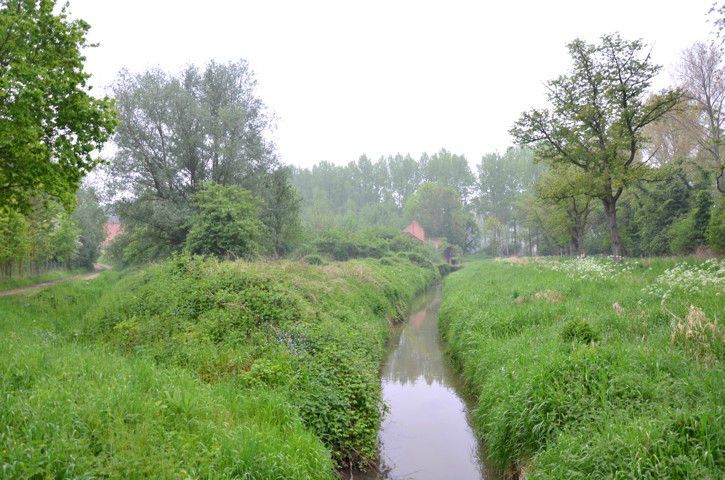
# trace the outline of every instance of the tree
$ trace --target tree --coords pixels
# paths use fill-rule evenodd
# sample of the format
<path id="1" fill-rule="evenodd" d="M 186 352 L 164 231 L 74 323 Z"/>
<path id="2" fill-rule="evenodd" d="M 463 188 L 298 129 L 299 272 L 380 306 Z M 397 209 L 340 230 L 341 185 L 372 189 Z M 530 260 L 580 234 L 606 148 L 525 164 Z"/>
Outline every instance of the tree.
<path id="1" fill-rule="evenodd" d="M 256 197 L 265 200 L 259 204 L 259 215 L 270 222 L 279 222 L 279 212 L 267 212 L 265 208 L 276 208 L 290 202 L 284 199 L 274 199 L 264 190 L 274 184 L 273 191 L 285 196 L 290 192 L 278 184 L 288 177 L 282 173 L 276 180 L 269 179 L 279 168 L 273 145 L 266 139 L 273 126 L 262 101 L 256 94 L 254 75 L 245 60 L 225 64 L 209 63 L 203 70 L 193 65 L 176 75 L 170 75 L 156 69 L 136 76 L 123 71 L 114 87 L 121 122 L 115 140 L 118 150 L 109 167 L 115 189 L 124 199 L 115 207 L 127 231 L 123 242 L 130 248 L 125 260 L 151 260 L 181 249 L 185 244 L 188 231 L 188 217 L 193 214 L 190 199 L 208 182 L 224 185 L 235 185 L 252 191 Z M 280 225 L 270 225 L 279 248 L 283 248 L 283 233 Z"/>
<path id="2" fill-rule="evenodd" d="M 275 255 L 280 256 L 287 254 L 291 251 L 295 243 L 301 237 L 300 212 L 300 200 L 295 189 L 290 183 L 290 173 L 288 168 L 280 168 L 264 178 L 264 187 L 262 188 L 263 204 L 261 219 L 269 230 L 271 247 Z"/>
<path id="3" fill-rule="evenodd" d="M 93 188 L 88 187 L 80 189 L 76 196 L 77 204 L 72 215 L 72 219 L 79 229 L 79 235 L 77 239 L 73 257 L 73 263 L 78 266 L 91 269 L 98 258 L 100 250 L 100 245 L 105 238 L 104 224 L 106 223 L 107 217 L 100 205 L 97 193 Z"/>
<path id="4" fill-rule="evenodd" d="M 194 193 L 192 204 L 195 212 L 189 222 L 189 232 L 186 238 L 186 248 L 191 254 L 212 255 L 226 258 L 233 257 L 252 257 L 262 252 L 265 226 L 257 217 L 257 206 L 250 191 L 234 186 L 225 186 L 210 182 L 202 189 Z"/>
<path id="5" fill-rule="evenodd" d="M 725 101 L 725 69 L 723 65 L 722 51 L 714 45 L 698 42 L 684 52 L 679 70 L 679 75 L 683 90 L 686 98 L 697 114 L 694 118 L 686 119 L 695 139 L 711 159 L 717 187 L 720 192 L 725 193 L 725 166 L 722 159 L 723 138 L 722 131 L 725 120 L 725 114 L 723 108 Z"/>
<path id="6" fill-rule="evenodd" d="M 584 171 L 590 183 L 591 195 L 601 200 L 606 216 L 611 239 L 612 253 L 616 258 L 622 258 L 622 248 L 617 219 L 617 202 L 625 188 L 648 177 L 647 159 L 642 157 L 642 149 L 645 142 L 644 128 L 660 118 L 676 106 L 681 96 L 680 91 L 665 91 L 648 99 L 646 95 L 653 79 L 661 68 L 653 63 L 642 41 L 626 41 L 616 34 L 603 36 L 598 46 L 577 39 L 568 45 L 573 65 L 570 72 L 548 83 L 548 98 L 551 110 L 534 109 L 523 114 L 510 131 L 519 144 L 533 145 L 538 156 L 551 164 L 571 164 Z"/>
<path id="7" fill-rule="evenodd" d="M 420 161 L 420 167 L 425 181 L 451 187 L 455 189 L 464 203 L 468 202 L 471 191 L 475 183 L 475 179 L 470 169 L 467 159 L 462 155 L 457 155 L 452 153 L 445 149 L 442 149 L 431 157 L 424 153 Z"/>
<path id="8" fill-rule="evenodd" d="M 585 255 L 584 242 L 584 237 L 590 212 L 591 198 L 587 192 L 588 185 L 584 173 L 579 171 L 576 167 L 568 164 L 562 164 L 539 176 L 535 186 L 536 193 L 543 201 L 557 206 L 563 212 L 562 221 L 569 235 L 571 251 L 572 254 Z"/>
<path id="9" fill-rule="evenodd" d="M 411 220 L 415 219 L 424 227 L 427 236 L 432 238 L 439 237 L 444 237 L 452 244 L 457 245 L 466 251 L 472 251 L 476 246 L 479 234 L 478 229 L 471 215 L 464 209 L 458 192 L 454 187 L 440 185 L 432 183 L 424 183 L 408 200 L 405 206 L 406 215 Z"/>
<path id="10" fill-rule="evenodd" d="M 520 213 L 516 208 L 517 201 L 531 186 L 536 178 L 543 170 L 541 166 L 534 163 L 532 153 L 529 149 L 515 148 L 508 148 L 504 155 L 493 153 L 483 156 L 477 168 L 476 198 L 474 203 L 477 207 L 477 213 L 486 219 L 490 216 L 494 216 L 500 221 L 504 251 L 508 253 L 509 246 L 512 242 L 516 251 L 521 250 Z"/>
<path id="11" fill-rule="evenodd" d="M 71 20 L 65 6 L 56 13 L 56 0 L 0 0 L 0 207 L 6 214 L 10 210 L 28 212 L 33 206 L 32 197 L 52 198 L 67 207 L 72 206 L 75 194 L 84 175 L 100 162 L 92 153 L 101 148 L 112 132 L 116 123 L 116 114 L 111 100 L 94 98 L 86 84 L 90 74 L 85 73 L 83 49 L 90 47 L 85 37 L 90 25 L 81 20 Z"/>

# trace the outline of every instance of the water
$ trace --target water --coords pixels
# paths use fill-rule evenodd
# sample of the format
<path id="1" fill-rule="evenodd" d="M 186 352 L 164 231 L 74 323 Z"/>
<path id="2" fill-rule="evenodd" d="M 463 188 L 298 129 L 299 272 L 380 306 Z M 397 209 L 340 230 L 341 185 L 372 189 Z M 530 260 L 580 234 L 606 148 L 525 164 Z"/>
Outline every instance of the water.
<path id="1" fill-rule="evenodd" d="M 441 296 L 440 288 L 436 288 L 420 298 L 408 320 L 394 332 L 391 352 L 383 369 L 382 380 L 383 398 L 390 409 L 383 421 L 379 435 L 381 443 L 380 452 L 381 461 L 380 472 L 354 475 L 356 479 L 425 480 L 456 479 L 499 479 L 494 471 L 488 471 L 482 461 L 483 451 L 470 426 L 468 405 L 461 395 L 461 381 L 444 356 L 438 337 L 438 312 Z"/>

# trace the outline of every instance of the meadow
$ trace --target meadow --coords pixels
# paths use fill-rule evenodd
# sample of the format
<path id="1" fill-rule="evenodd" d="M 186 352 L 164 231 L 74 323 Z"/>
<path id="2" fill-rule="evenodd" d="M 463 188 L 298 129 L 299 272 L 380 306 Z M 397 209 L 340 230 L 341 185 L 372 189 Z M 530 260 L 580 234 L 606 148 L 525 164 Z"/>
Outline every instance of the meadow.
<path id="1" fill-rule="evenodd" d="M 0 334 L 5 340 L 0 345 L 0 465 L 3 478 L 248 478 L 252 479 L 335 478 L 335 469 L 347 464 L 365 465 L 375 459 L 381 414 L 379 371 L 390 324 L 401 316 L 414 296 L 440 277 L 432 263 L 400 254 L 383 258 L 314 265 L 297 262 L 227 262 L 181 257 L 126 273 L 104 272 L 98 280 L 57 285 L 33 295 L 0 298 Z"/>
<path id="2" fill-rule="evenodd" d="M 723 420 L 723 331 L 718 322 L 724 314 L 725 264 L 716 261 L 645 259 L 618 264 L 607 259 L 527 259 L 475 260 L 445 279 L 440 330 L 475 399 L 474 428 L 486 444 L 490 460 L 508 468 L 512 476 L 530 479 L 630 479 L 722 478 L 725 465 L 725 427 Z"/>

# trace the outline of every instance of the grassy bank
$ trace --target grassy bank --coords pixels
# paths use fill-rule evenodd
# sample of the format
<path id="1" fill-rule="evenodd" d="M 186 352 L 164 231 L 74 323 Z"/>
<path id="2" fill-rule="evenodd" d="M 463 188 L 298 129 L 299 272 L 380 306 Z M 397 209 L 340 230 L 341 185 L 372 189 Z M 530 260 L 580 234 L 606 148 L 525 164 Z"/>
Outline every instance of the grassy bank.
<path id="1" fill-rule="evenodd" d="M 10 340 L 0 344 L 0 392 L 3 404 L 0 416 L 1 472 L 7 477 L 210 478 L 333 478 L 335 466 L 349 461 L 363 463 L 375 456 L 380 407 L 378 371 L 390 320 L 398 316 L 415 294 L 437 278 L 435 268 L 419 266 L 400 256 L 383 260 L 365 260 L 314 266 L 297 263 L 235 263 L 178 259 L 119 277 L 105 272 L 100 280 L 54 286 L 34 296 L 0 299 L 1 335 Z"/>
<path id="2" fill-rule="evenodd" d="M 473 426 L 485 440 L 492 459 L 532 478 L 647 478 L 723 478 L 725 433 L 723 417 L 723 333 L 717 322 L 724 314 L 725 276 L 722 263 L 686 262 L 676 266 L 674 260 L 632 262 L 620 266 L 602 259 L 518 263 L 476 260 L 446 279 L 440 316 L 442 332 L 477 401 Z"/>

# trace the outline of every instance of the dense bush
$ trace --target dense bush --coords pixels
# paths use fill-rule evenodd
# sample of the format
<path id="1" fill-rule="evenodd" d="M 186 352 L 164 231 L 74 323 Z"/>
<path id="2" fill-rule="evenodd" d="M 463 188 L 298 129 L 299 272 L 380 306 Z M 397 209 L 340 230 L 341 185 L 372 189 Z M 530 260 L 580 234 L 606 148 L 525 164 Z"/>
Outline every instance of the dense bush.
<path id="1" fill-rule="evenodd" d="M 343 261 L 358 258 L 378 258 L 398 252 L 409 252 L 418 256 L 417 258 L 425 258 L 429 261 L 439 258 L 439 254 L 433 248 L 402 234 L 398 230 L 390 228 L 369 228 L 359 231 L 340 229 L 328 229 L 313 238 L 307 248 L 308 252 L 328 257 L 334 260 Z"/>
<path id="2" fill-rule="evenodd" d="M 706 232 L 707 242 L 711 249 L 716 253 L 721 255 L 725 253 L 725 198 L 720 198 L 719 203 L 714 206 L 711 214 L 710 223 Z"/>
<path id="3" fill-rule="evenodd" d="M 127 276 L 88 315 L 84 337 L 93 341 L 101 339 L 120 352 L 147 359 L 157 365 L 189 372 L 209 385 L 227 384 L 239 389 L 266 389 L 285 399 L 289 408 L 297 412 L 305 425 L 331 449 L 338 464 L 350 462 L 362 464 L 375 457 L 377 452 L 377 431 L 382 417 L 378 372 L 388 332 L 386 317 L 398 316 L 415 294 L 435 280 L 438 274 L 432 266 L 422 267 L 406 259 L 397 259 L 388 266 L 372 260 L 346 262 L 315 266 L 300 262 L 221 262 L 196 258 L 179 257 Z"/>
<path id="4" fill-rule="evenodd" d="M 716 264 L 705 267 L 688 264 L 672 270 L 673 262 L 655 261 L 648 263 L 630 263 L 611 271 L 607 262 L 597 270 L 588 262 L 575 271 L 537 263 L 474 262 L 446 278 L 440 317 L 442 334 L 477 398 L 473 426 L 485 440 L 491 460 L 527 473 L 525 478 L 546 479 L 576 478 L 591 479 L 721 478 L 725 460 L 721 393 L 724 387 L 722 333 L 712 319 L 722 318 L 723 281 Z M 674 341 L 673 315 L 683 334 Z M 709 334 L 696 336 L 687 333 L 697 327 Z M 701 340 L 712 343 L 705 346 L 690 345 Z"/>
<path id="5" fill-rule="evenodd" d="M 266 228 L 258 218 L 257 211 L 258 207 L 250 191 L 234 185 L 228 186 L 211 183 L 193 194 L 192 206 L 194 213 L 189 222 L 189 229 L 186 239 L 186 249 L 193 254 L 212 255 L 222 258 L 244 258 L 253 257 L 262 252 Z"/>

